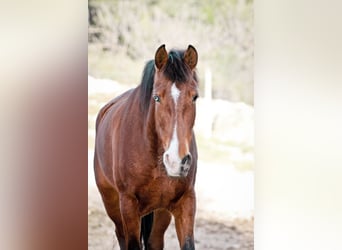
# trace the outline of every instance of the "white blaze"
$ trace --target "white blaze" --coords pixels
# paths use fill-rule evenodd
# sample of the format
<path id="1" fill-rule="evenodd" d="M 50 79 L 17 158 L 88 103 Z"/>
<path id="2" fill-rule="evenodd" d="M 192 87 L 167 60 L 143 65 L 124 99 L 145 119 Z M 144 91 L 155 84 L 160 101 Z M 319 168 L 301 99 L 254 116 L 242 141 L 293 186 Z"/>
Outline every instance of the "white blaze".
<path id="1" fill-rule="evenodd" d="M 163 158 L 164 164 L 169 175 L 173 176 L 177 176 L 179 175 L 179 171 L 180 165 L 181 160 L 179 156 L 179 151 L 178 149 L 179 145 L 177 133 L 177 112 L 175 112 L 176 116 L 175 119 L 176 119 L 171 140 L 169 147 L 165 153 L 164 154 Z M 175 109 L 176 111 L 177 107 L 177 104 L 180 93 L 180 90 L 177 88 L 175 83 L 173 83 L 171 89 L 171 94 L 174 101 Z"/>
<path id="2" fill-rule="evenodd" d="M 171 94 L 173 98 L 175 106 L 175 108 L 176 108 L 178 100 L 178 98 L 180 94 L 180 90 L 177 88 L 175 83 L 174 82 L 171 88 Z"/>

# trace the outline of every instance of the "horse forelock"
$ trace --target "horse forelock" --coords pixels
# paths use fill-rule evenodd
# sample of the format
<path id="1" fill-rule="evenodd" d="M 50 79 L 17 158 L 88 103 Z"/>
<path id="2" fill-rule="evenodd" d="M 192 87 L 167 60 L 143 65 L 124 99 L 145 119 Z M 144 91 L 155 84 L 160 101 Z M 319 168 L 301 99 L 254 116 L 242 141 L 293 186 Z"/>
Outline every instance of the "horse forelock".
<path id="1" fill-rule="evenodd" d="M 183 83 L 185 83 L 189 81 L 192 75 L 191 69 L 184 63 L 182 59 L 184 55 L 184 51 L 175 50 L 171 50 L 169 53 L 169 57 L 167 62 L 163 71 L 164 76 L 172 82 Z"/>

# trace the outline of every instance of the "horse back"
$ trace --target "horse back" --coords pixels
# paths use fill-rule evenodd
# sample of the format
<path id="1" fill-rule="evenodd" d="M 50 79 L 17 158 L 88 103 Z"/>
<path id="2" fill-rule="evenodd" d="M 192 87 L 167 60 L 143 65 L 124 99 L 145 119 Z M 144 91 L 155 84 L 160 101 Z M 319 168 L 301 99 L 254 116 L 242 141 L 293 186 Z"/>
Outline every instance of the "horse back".
<path id="1" fill-rule="evenodd" d="M 101 122 L 108 112 L 111 113 L 110 111 L 112 111 L 118 109 L 126 102 L 128 97 L 132 94 L 133 90 L 134 89 L 130 89 L 119 96 L 111 100 L 101 108 L 97 116 L 96 121 L 96 132 Z"/>

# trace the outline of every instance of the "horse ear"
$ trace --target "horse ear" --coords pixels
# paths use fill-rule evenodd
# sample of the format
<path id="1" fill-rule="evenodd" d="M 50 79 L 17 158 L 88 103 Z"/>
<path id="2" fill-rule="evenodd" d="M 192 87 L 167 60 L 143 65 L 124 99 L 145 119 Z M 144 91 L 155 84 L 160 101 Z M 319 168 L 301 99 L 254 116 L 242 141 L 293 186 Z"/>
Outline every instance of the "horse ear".
<path id="1" fill-rule="evenodd" d="M 166 64 L 168 59 L 168 55 L 166 50 L 165 48 L 165 44 L 162 44 L 157 50 L 155 54 L 155 64 L 158 69 L 160 69 Z"/>
<path id="2" fill-rule="evenodd" d="M 192 70 L 196 67 L 198 59 L 198 55 L 196 49 L 191 45 L 190 44 L 184 54 L 184 58 L 183 59 L 184 61 L 190 68 Z"/>

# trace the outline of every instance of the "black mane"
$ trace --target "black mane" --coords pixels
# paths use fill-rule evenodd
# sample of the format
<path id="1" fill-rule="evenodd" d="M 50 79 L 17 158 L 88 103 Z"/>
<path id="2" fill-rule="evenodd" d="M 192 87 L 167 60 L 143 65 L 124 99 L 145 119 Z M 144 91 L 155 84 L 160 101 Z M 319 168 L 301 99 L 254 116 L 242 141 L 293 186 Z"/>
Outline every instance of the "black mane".
<path id="1" fill-rule="evenodd" d="M 143 73 L 141 84 L 140 106 L 142 112 L 145 113 L 149 108 L 154 81 L 154 77 L 155 71 L 154 60 L 149 60 L 146 64 L 144 68 Z"/>
<path id="2" fill-rule="evenodd" d="M 185 51 L 179 50 L 170 50 L 168 60 L 163 69 L 163 73 L 167 79 L 173 82 L 184 83 L 191 79 L 188 78 L 192 76 L 191 69 L 184 63 L 182 59 Z M 149 109 L 149 104 L 150 104 L 153 87 L 154 81 L 155 68 L 154 64 L 155 64 L 154 60 L 149 60 L 146 64 L 144 68 L 141 84 L 141 88 L 140 105 L 141 108 L 144 113 Z M 197 77 L 195 73 L 194 78 L 197 82 Z"/>

